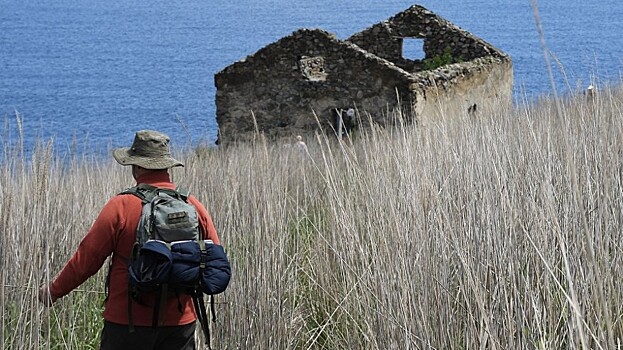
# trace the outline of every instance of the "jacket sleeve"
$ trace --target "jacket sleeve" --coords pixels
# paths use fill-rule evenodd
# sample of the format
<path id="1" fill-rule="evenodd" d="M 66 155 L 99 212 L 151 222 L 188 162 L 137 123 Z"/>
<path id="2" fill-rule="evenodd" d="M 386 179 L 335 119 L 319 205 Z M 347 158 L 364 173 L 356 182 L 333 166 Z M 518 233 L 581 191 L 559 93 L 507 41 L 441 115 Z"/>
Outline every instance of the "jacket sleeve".
<path id="1" fill-rule="evenodd" d="M 220 241 L 217 232 L 210 215 L 206 208 L 203 205 L 196 197 L 192 196 L 189 199 L 190 201 L 195 207 L 197 211 L 204 238 L 212 240 L 216 244 L 220 244 Z"/>
<path id="2" fill-rule="evenodd" d="M 115 248 L 119 234 L 124 227 L 123 213 L 122 196 L 116 196 L 111 199 L 103 208 L 97 218 L 73 255 L 63 268 L 56 276 L 50 286 L 50 291 L 54 297 L 59 298 L 64 296 L 79 286 L 98 271 Z"/>

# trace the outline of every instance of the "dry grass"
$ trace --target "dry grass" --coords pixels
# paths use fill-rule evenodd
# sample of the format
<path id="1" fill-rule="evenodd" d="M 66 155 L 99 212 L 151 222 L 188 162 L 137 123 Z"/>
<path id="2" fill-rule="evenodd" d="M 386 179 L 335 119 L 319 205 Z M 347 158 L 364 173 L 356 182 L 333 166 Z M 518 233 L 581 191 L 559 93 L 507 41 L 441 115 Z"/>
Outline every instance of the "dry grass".
<path id="1" fill-rule="evenodd" d="M 561 101 L 561 114 L 550 100 L 511 110 L 484 113 L 478 120 L 453 115 L 415 127 L 368 130 L 351 142 L 337 143 L 321 136 L 307 140 L 309 153 L 263 142 L 183 155 L 188 167 L 173 172 L 174 178 L 207 204 L 232 261 L 234 275 L 229 289 L 217 298 L 218 321 L 215 325 L 213 344 L 218 349 L 610 349 L 621 347 L 623 301 L 620 229 L 623 225 L 621 159 L 623 134 L 623 90 L 619 87 L 601 91 L 596 101 L 588 103 L 583 96 Z M 2 338 L 0 349 L 89 349 L 97 346 L 103 285 L 103 272 L 49 310 L 36 303 L 36 288 L 62 267 L 109 196 L 132 184 L 130 173 L 110 160 L 56 160 L 45 144 L 30 163 L 7 150 L 0 171 L 0 197 Z"/>

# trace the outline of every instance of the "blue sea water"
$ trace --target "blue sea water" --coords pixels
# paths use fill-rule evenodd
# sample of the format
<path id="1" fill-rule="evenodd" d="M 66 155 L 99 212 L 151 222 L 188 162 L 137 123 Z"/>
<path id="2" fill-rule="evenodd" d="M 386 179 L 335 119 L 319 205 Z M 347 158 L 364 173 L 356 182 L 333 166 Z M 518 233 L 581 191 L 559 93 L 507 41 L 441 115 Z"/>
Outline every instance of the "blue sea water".
<path id="1" fill-rule="evenodd" d="M 57 150 L 69 149 L 74 139 L 80 144 L 86 143 L 92 152 L 130 144 L 136 130 L 148 128 L 164 131 L 170 135 L 174 144 L 183 145 L 212 144 L 216 137 L 214 73 L 300 28 L 322 28 L 344 39 L 417 3 L 471 32 L 511 55 L 514 62 L 516 100 L 552 93 L 530 0 L 422 0 L 417 2 L 396 0 L 377 1 L 283 0 L 189 0 L 178 2 L 158 0 L 110 1 L 82 0 L 0 0 L 0 117 L 5 124 L 0 129 L 0 147 L 5 147 L 16 139 L 19 127 L 16 115 L 21 119 L 25 148 L 31 148 L 35 139 L 54 139 Z M 623 3 L 618 0 L 587 1 L 575 0 L 538 0 L 538 11 L 548 49 L 551 54 L 557 88 L 561 91 L 621 81 L 623 66 Z"/>

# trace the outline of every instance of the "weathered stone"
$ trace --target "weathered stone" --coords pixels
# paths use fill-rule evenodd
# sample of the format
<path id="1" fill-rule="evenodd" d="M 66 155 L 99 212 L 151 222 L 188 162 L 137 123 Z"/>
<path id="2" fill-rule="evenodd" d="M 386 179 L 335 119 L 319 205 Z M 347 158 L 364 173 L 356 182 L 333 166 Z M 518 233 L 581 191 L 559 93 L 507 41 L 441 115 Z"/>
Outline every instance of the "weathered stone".
<path id="1" fill-rule="evenodd" d="M 221 143 L 249 138 L 255 130 L 253 116 L 259 128 L 269 137 L 289 137 L 298 133 L 311 132 L 318 127 L 316 115 L 323 128 L 335 125 L 336 115 L 352 107 L 358 108 L 361 115 L 369 114 L 373 122 L 385 125 L 388 121 L 388 107 L 409 111 L 403 116 L 421 119 L 436 117 L 440 112 L 440 106 L 444 108 L 443 114 L 466 113 L 477 105 L 500 99 L 511 102 L 513 78 L 511 57 L 489 44 L 419 6 L 412 7 L 343 41 L 326 31 L 302 29 L 265 47 L 254 54 L 227 67 L 215 75 L 217 118 Z M 404 38 L 422 39 L 425 59 L 413 60 L 402 56 Z"/>

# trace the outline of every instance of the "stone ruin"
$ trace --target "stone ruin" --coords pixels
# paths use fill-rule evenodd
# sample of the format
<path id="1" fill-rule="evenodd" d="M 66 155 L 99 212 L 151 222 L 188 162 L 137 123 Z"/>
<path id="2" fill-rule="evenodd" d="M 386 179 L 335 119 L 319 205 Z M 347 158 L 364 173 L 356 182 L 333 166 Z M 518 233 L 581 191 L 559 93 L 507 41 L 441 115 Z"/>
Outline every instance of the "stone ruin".
<path id="1" fill-rule="evenodd" d="M 301 29 L 261 49 L 254 54 L 227 67 L 215 75 L 216 95 L 216 117 L 219 128 L 219 143 L 248 140 L 258 131 L 270 138 L 290 138 L 298 134 L 309 134 L 321 129 L 341 135 L 352 132 L 355 127 L 369 123 L 387 125 L 392 123 L 398 109 L 402 114 L 403 121 L 411 122 L 459 113 L 476 114 L 480 106 L 500 102 L 510 104 L 512 100 L 513 74 L 511 58 L 491 45 L 422 7 L 416 5 L 345 40 L 339 40 L 332 34 L 320 29 Z M 417 54 L 409 56 L 404 53 L 411 43 Z"/>

